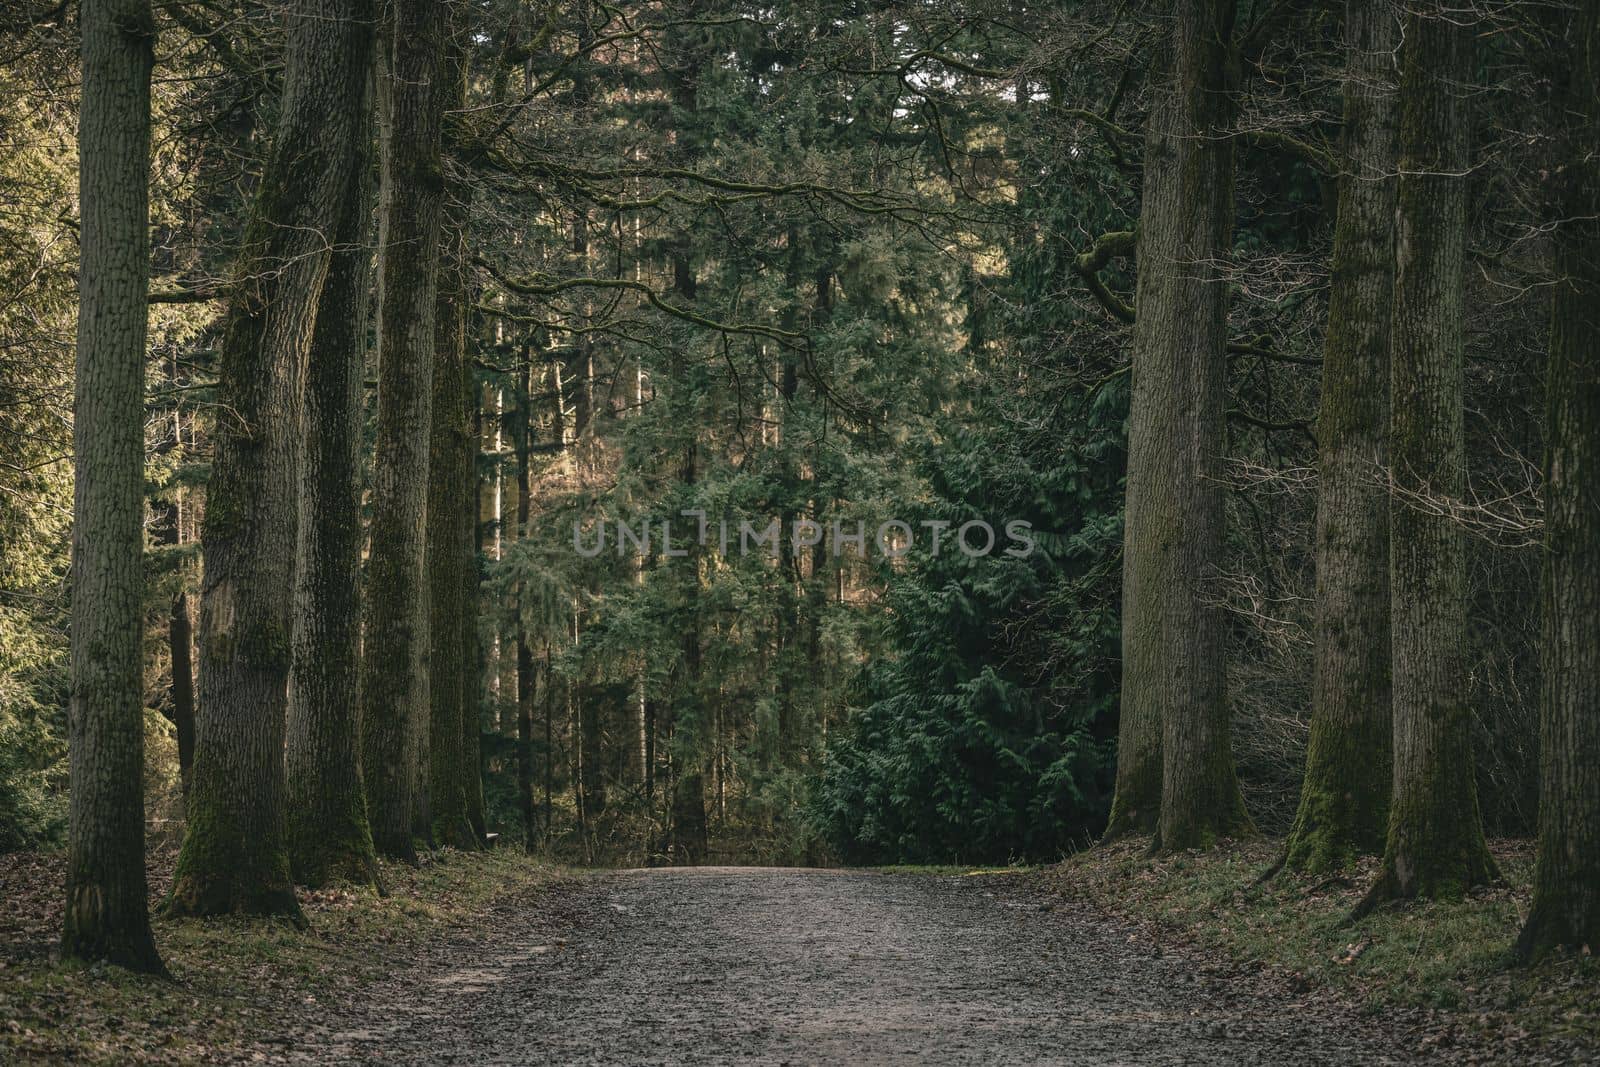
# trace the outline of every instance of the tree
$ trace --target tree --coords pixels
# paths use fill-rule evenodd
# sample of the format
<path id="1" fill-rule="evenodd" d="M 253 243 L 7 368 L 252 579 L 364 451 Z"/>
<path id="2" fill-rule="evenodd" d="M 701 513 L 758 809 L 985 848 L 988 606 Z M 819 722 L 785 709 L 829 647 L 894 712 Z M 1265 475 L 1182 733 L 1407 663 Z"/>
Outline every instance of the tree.
<path id="1" fill-rule="evenodd" d="M 1387 460 L 1389 332 L 1394 270 L 1394 136 L 1392 68 L 1397 18 L 1389 0 L 1349 0 L 1346 10 L 1347 65 L 1337 214 L 1317 442 L 1316 599 L 1312 723 L 1298 813 L 1285 847 L 1285 864 L 1292 869 L 1320 871 L 1345 866 L 1357 855 L 1382 851 L 1390 795 L 1391 733 L 1388 498 L 1382 476 Z"/>
<path id="2" fill-rule="evenodd" d="M 62 950 L 67 958 L 106 960 L 138 971 L 165 973 L 149 924 L 144 848 L 142 650 L 143 624 L 143 388 L 149 268 L 150 87 L 155 29 L 149 0 L 86 0 L 82 13 L 82 101 L 79 127 L 81 252 L 74 430 L 75 478 L 72 571 L 74 602 L 71 649 L 69 846 Z"/>
<path id="3" fill-rule="evenodd" d="M 230 912 L 299 915 L 285 845 L 283 750 L 291 652 L 293 551 L 297 540 L 300 397 L 317 306 L 329 263 L 328 251 L 361 132 L 370 17 L 352 3 L 300 0 L 290 9 L 283 93 L 275 138 L 249 218 L 228 303 L 219 358 L 218 394 L 226 417 L 216 420 L 213 464 L 202 531 L 203 578 L 199 633 L 199 717 L 187 832 L 176 869 L 168 908 L 175 914 L 202 915 Z"/>
<path id="4" fill-rule="evenodd" d="M 382 98 L 378 358 L 379 391 L 371 501 L 372 510 L 363 669 L 363 769 L 374 841 L 379 853 L 414 862 L 413 830 L 419 793 L 428 784 L 422 774 L 429 719 L 428 608 L 424 570 L 429 438 L 442 197 L 441 123 L 449 88 L 444 71 L 445 5 L 428 0 L 397 0 L 392 4 Z"/>
<path id="5" fill-rule="evenodd" d="M 1556 283 L 1552 293 L 1550 353 L 1547 381 L 1548 444 L 1545 459 L 1545 542 L 1543 583 L 1540 814 L 1532 909 L 1515 948 L 1520 959 L 1533 960 L 1560 946 L 1592 951 L 1600 948 L 1600 173 L 1592 158 L 1600 136 L 1600 7 L 1582 3 L 1565 36 L 1571 54 L 1561 69 L 1566 81 L 1555 116 L 1565 157 L 1557 168 Z"/>
<path id="6" fill-rule="evenodd" d="M 287 718 L 288 853 L 294 880 L 314 887 L 337 881 L 378 885 L 379 879 L 358 761 L 361 519 L 360 513 L 363 388 L 372 254 L 369 241 L 372 202 L 370 92 L 363 92 L 360 118 L 352 132 L 355 156 L 340 197 L 330 268 L 317 307 L 305 393 L 304 438 L 299 465 L 300 526 L 297 553 L 292 659 Z M 371 37 L 367 34 L 359 62 L 370 71 Z"/>
<path id="7" fill-rule="evenodd" d="M 1199 846 L 1250 829 L 1233 768 L 1225 684 L 1223 616 L 1207 585 L 1223 558 L 1223 502 L 1219 476 L 1225 437 L 1227 283 L 1221 264 L 1231 251 L 1233 220 L 1233 146 L 1232 4 L 1216 0 L 1177 0 L 1164 69 L 1146 132 L 1143 199 L 1138 232 L 1138 267 L 1124 546 L 1122 743 L 1112 825 L 1155 829 L 1165 850 Z M 1160 762 L 1159 819 L 1153 817 L 1157 750 Z"/>
<path id="8" fill-rule="evenodd" d="M 1464 533 L 1444 508 L 1419 506 L 1421 502 L 1461 499 L 1465 485 L 1463 409 L 1463 301 L 1470 79 L 1474 68 L 1472 27 L 1439 1 L 1412 6 L 1405 23 L 1399 103 L 1399 167 L 1391 373 L 1391 567 L 1394 734 L 1393 792 L 1382 873 L 1358 913 L 1389 897 L 1450 896 L 1496 876 L 1483 834 L 1475 785 L 1466 686 Z"/>
<path id="9" fill-rule="evenodd" d="M 468 773 L 465 722 L 470 718 L 476 731 L 476 702 L 469 702 L 467 679 L 475 672 L 476 662 L 469 664 L 464 617 L 470 606 L 467 577 L 474 553 L 463 530 L 463 486 L 473 486 L 471 410 L 473 398 L 466 354 L 466 249 L 469 188 L 454 175 L 446 181 L 434 328 L 435 340 L 432 374 L 432 424 L 429 443 L 426 553 L 430 620 L 429 747 L 430 804 L 435 838 L 442 844 L 460 848 L 476 847 L 476 834 L 468 815 Z M 459 44 L 452 41 L 444 74 L 451 93 L 451 107 L 459 109 L 465 104 L 466 73 Z M 475 756 L 469 771 L 475 778 L 477 769 Z"/>

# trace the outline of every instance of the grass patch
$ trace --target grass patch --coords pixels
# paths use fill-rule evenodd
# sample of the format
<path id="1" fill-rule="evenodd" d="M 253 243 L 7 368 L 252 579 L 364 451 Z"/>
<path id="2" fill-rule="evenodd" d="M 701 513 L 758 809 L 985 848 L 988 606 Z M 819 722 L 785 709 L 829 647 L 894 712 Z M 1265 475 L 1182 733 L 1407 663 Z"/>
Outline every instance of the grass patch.
<path id="1" fill-rule="evenodd" d="M 1600 1046 L 1600 961 L 1587 957 L 1559 959 L 1533 969 L 1511 967 L 1509 951 L 1526 914 L 1532 868 L 1531 845 L 1521 842 L 1499 842 L 1492 847 L 1506 883 L 1472 892 L 1460 900 L 1415 902 L 1386 907 L 1353 926 L 1346 920 L 1377 875 L 1373 860 L 1333 878 L 1282 873 L 1262 886 L 1255 883 L 1282 847 L 1277 841 L 1254 840 L 1211 851 L 1151 858 L 1145 842 L 1129 842 L 1082 852 L 1039 874 L 1052 891 L 1217 953 L 1241 966 L 1264 966 L 1285 975 L 1294 987 L 1330 989 L 1373 1011 L 1407 1008 L 1433 1009 L 1458 1015 L 1481 1031 Z"/>
<path id="2" fill-rule="evenodd" d="M 482 853 L 436 852 L 420 869 L 385 863 L 382 870 L 389 895 L 337 889 L 301 893 L 301 903 L 311 926 L 302 932 L 286 922 L 230 918 L 155 922 L 156 940 L 175 982 L 158 982 L 111 967 L 63 965 L 51 957 L 60 919 L 59 856 L 0 857 L 0 882 L 9 906 L 27 914 L 0 926 L 0 1063 L 201 1064 L 277 1032 L 292 1014 L 314 1015 L 318 1003 L 351 993 L 403 963 L 417 946 L 433 938 L 484 931 L 494 910 L 526 903 L 561 872 L 508 848 Z M 159 860 L 152 872 L 152 885 L 167 885 Z"/>

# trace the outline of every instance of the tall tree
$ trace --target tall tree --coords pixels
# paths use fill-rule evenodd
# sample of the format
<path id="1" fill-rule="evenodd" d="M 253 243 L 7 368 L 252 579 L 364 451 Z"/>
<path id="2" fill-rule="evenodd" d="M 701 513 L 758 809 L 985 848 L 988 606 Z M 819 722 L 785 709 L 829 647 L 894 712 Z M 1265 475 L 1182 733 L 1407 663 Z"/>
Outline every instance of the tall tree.
<path id="1" fill-rule="evenodd" d="M 202 532 L 203 577 L 200 614 L 199 717 L 187 833 L 175 872 L 169 907 L 176 914 L 238 912 L 299 914 L 285 846 L 284 797 L 285 716 L 291 656 L 293 552 L 297 541 L 300 403 L 316 309 L 329 264 L 329 250 L 362 130 L 371 16 L 347 0 L 296 0 L 289 9 L 283 94 L 275 137 L 250 214 L 228 303 L 218 364 L 219 416 L 213 433 L 214 459 Z"/>
<path id="2" fill-rule="evenodd" d="M 428 613 L 424 561 L 436 292 L 442 200 L 441 122 L 449 90 L 444 72 L 446 5 L 430 0 L 393 0 L 381 90 L 381 184 L 379 252 L 378 399 L 363 670 L 362 760 L 374 842 L 380 853 L 414 862 L 413 826 L 419 789 L 427 785 L 421 771 L 429 720 Z"/>
<path id="3" fill-rule="evenodd" d="M 1462 531 L 1443 507 L 1419 505 L 1419 501 L 1460 500 L 1465 486 L 1463 410 L 1463 320 L 1470 79 L 1474 68 L 1472 27 L 1442 0 L 1412 5 L 1405 22 L 1399 105 L 1399 167 L 1391 374 L 1391 568 L 1394 729 L 1393 793 L 1382 873 L 1360 911 L 1388 898 L 1455 894 L 1496 874 L 1481 827 L 1473 768 L 1465 652 L 1465 561 Z"/>
<path id="4" fill-rule="evenodd" d="M 75 479 L 72 572 L 74 602 L 71 649 L 69 845 L 62 949 L 67 958 L 105 960 L 144 972 L 164 973 L 149 924 L 144 848 L 142 649 L 143 623 L 143 394 L 149 265 L 150 88 L 155 28 L 149 0 L 85 0 L 82 11 L 82 101 L 79 121 L 81 254 L 74 418 Z"/>
<path id="5" fill-rule="evenodd" d="M 1387 460 L 1389 333 L 1393 283 L 1395 181 L 1393 56 L 1398 19 L 1391 0 L 1348 0 L 1345 27 L 1347 61 L 1338 202 L 1317 438 L 1319 452 L 1316 545 L 1315 651 L 1311 731 L 1298 813 L 1286 844 L 1285 862 L 1291 869 L 1322 870 L 1344 866 L 1359 854 L 1379 853 L 1384 845 L 1391 777 L 1391 732 L 1388 498 L 1382 476 Z"/>
<path id="6" fill-rule="evenodd" d="M 1558 184 L 1555 234 L 1557 279 L 1552 295 L 1550 353 L 1547 380 L 1548 439 L 1545 460 L 1545 540 L 1542 639 L 1541 755 L 1539 833 L 1532 908 L 1517 945 L 1518 957 L 1535 960 L 1557 946 L 1600 951 L 1600 169 L 1594 157 L 1600 141 L 1600 6 L 1582 2 L 1564 36 L 1570 50 L 1560 68 L 1565 84 L 1554 116 L 1564 157 L 1554 171 Z"/>
<path id="7" fill-rule="evenodd" d="M 297 882 L 315 887 L 338 880 L 378 885 L 378 875 L 358 760 L 361 524 L 360 520 L 362 404 L 372 253 L 369 240 L 372 202 L 372 133 L 367 112 L 368 91 L 354 135 L 355 158 L 341 196 L 328 275 L 318 305 L 305 392 L 304 435 L 299 470 L 301 520 L 297 552 L 292 661 L 287 718 L 288 847 L 291 870 Z M 360 61 L 370 69 L 371 34 Z M 359 16 L 371 17 L 370 3 Z"/>
<path id="8" fill-rule="evenodd" d="M 1137 318 L 1134 327 L 1124 558 L 1123 723 L 1114 822 L 1156 830 L 1163 849 L 1195 847 L 1249 828 L 1232 761 L 1225 683 L 1223 617 L 1215 597 L 1206 587 L 1222 560 L 1224 515 L 1220 473 L 1225 438 L 1227 284 L 1221 264 L 1231 252 L 1233 225 L 1233 4 L 1219 0 L 1175 0 L 1164 68 L 1146 131 L 1143 198 L 1138 235 Z M 1156 759 L 1160 758 L 1159 820 L 1153 812 Z"/>
<path id="9" fill-rule="evenodd" d="M 477 844 L 468 811 L 465 717 L 468 707 L 477 708 L 467 702 L 469 668 L 464 615 L 470 605 L 466 575 L 472 559 L 463 529 L 464 486 L 471 486 L 472 394 L 466 359 L 466 248 L 469 187 L 452 174 L 445 183 L 435 318 L 435 347 L 432 374 L 432 423 L 429 444 L 426 553 L 430 620 L 429 741 L 430 800 L 435 836 L 439 843 L 465 849 Z M 461 46 L 452 34 L 444 73 L 452 109 L 465 104 L 465 68 Z"/>

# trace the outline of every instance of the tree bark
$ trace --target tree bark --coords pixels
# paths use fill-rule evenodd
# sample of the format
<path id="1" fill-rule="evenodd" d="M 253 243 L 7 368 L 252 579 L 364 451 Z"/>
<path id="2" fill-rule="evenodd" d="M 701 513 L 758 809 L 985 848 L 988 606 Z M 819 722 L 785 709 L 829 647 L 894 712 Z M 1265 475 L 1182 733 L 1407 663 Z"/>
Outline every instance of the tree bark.
<path id="1" fill-rule="evenodd" d="M 1465 487 L 1463 413 L 1464 270 L 1470 81 L 1473 69 L 1472 29 L 1437 1 L 1414 6 L 1406 16 L 1400 95 L 1396 273 L 1391 364 L 1391 457 L 1396 494 L 1391 505 L 1391 565 L 1394 732 L 1393 794 L 1382 874 L 1361 911 L 1388 897 L 1453 896 L 1496 875 L 1481 829 L 1473 769 L 1465 654 L 1465 560 L 1462 530 L 1451 519 L 1408 503 L 1408 492 L 1459 500 Z"/>
<path id="2" fill-rule="evenodd" d="M 150 88 L 155 27 L 148 0 L 85 0 L 82 11 L 80 146 L 81 255 L 74 425 L 73 621 L 71 639 L 69 844 L 62 948 L 64 958 L 106 960 L 141 972 L 165 974 L 149 923 L 144 848 L 143 747 L 143 403 L 149 257 Z"/>
<path id="3" fill-rule="evenodd" d="M 353 133 L 355 159 L 342 194 L 331 262 L 317 309 L 305 394 L 304 434 L 299 465 L 299 488 L 302 513 L 297 548 L 293 642 L 287 718 L 287 838 L 291 872 L 298 883 L 313 887 L 339 882 L 380 886 L 358 757 L 361 606 L 360 586 L 363 390 L 372 254 L 369 242 L 373 159 L 369 87 L 361 99 L 361 120 Z M 371 36 L 361 60 L 370 87 Z"/>
<path id="4" fill-rule="evenodd" d="M 475 848 L 478 842 L 468 814 L 468 775 L 465 726 L 470 670 L 466 637 L 469 549 L 464 542 L 464 521 L 472 514 L 462 487 L 472 487 L 471 450 L 471 396 L 465 348 L 466 312 L 466 234 L 470 189 L 457 178 L 446 179 L 436 306 L 427 515 L 427 563 L 430 621 L 430 720 L 429 769 L 433 831 L 440 844 L 460 848 Z M 450 106 L 458 108 L 465 104 L 465 65 L 460 48 L 452 41 L 447 62 Z M 476 705 L 473 701 L 473 727 L 476 738 Z"/>
<path id="5" fill-rule="evenodd" d="M 1391 785 L 1391 730 L 1388 500 L 1382 473 L 1387 467 L 1389 338 L 1394 279 L 1394 157 L 1393 66 L 1398 14 L 1389 0 L 1349 0 L 1346 11 L 1347 63 L 1338 204 L 1317 438 L 1319 447 L 1316 558 L 1315 654 L 1311 730 L 1298 813 L 1286 844 L 1285 863 L 1290 869 L 1322 871 L 1344 867 L 1358 856 L 1383 850 Z"/>
<path id="6" fill-rule="evenodd" d="M 1540 814 L 1532 909 L 1516 946 L 1519 958 L 1532 961 L 1559 947 L 1600 952 L 1600 170 L 1594 163 L 1595 146 L 1600 143 L 1600 7 L 1584 3 L 1565 37 L 1573 52 L 1561 71 L 1567 81 L 1555 116 L 1565 157 L 1557 173 L 1561 191 L 1555 228 L 1557 283 L 1553 291 L 1547 392 L 1546 513 L 1543 597 Z"/>
<path id="7" fill-rule="evenodd" d="M 1233 769 L 1225 681 L 1225 627 L 1221 609 L 1205 585 L 1218 571 L 1223 549 L 1223 503 L 1220 473 L 1225 434 L 1227 284 L 1221 264 L 1231 251 L 1233 219 L 1233 112 L 1232 4 L 1219 0 L 1176 0 L 1164 82 L 1148 121 L 1138 247 L 1137 318 L 1134 329 L 1124 560 L 1122 746 L 1110 834 L 1154 828 L 1162 849 L 1198 848 L 1251 829 Z"/>
<path id="8" fill-rule="evenodd" d="M 523 586 L 519 584 L 515 628 L 519 806 L 522 812 L 526 850 L 534 851 L 538 836 L 533 799 L 533 705 L 535 697 L 534 655 L 525 610 L 528 606 Z M 517 499 L 515 517 L 517 537 L 525 536 L 530 515 L 532 479 L 531 458 L 532 409 L 531 404 L 533 366 L 529 347 L 523 345 L 517 373 L 515 392 L 515 421 L 513 425 L 513 447 L 516 470 Z M 549 765 L 551 760 L 549 702 L 547 698 L 545 723 L 546 803 L 546 831 L 548 827 L 550 795 Z M 544 684 L 547 688 L 554 683 L 547 653 L 545 660 Z"/>
<path id="9" fill-rule="evenodd" d="M 329 264 L 329 247 L 361 129 L 372 13 L 363 3 L 300 0 L 291 7 L 279 125 L 247 228 L 223 330 L 218 379 L 219 411 L 202 537 L 203 573 L 200 620 L 199 716 L 188 831 L 175 873 L 169 907 L 175 914 L 280 913 L 301 917 L 292 887 L 284 830 L 284 740 L 291 651 L 293 553 L 298 534 L 297 471 L 302 395 L 315 312 Z"/>
<path id="10" fill-rule="evenodd" d="M 379 853 L 415 863 L 414 828 L 417 822 L 420 791 L 426 789 L 424 754 L 429 731 L 429 618 L 424 563 L 436 291 L 442 194 L 441 121 L 448 90 L 443 81 L 445 6 L 432 0 L 393 0 L 387 95 L 381 142 L 380 265 L 378 346 L 379 382 L 363 672 L 362 759 L 374 840 Z"/>

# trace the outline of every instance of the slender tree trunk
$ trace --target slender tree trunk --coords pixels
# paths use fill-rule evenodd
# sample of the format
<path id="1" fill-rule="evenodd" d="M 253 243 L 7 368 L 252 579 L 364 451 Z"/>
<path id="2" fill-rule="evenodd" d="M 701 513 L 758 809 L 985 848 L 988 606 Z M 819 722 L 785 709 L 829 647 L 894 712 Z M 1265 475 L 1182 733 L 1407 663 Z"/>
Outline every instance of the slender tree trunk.
<path id="1" fill-rule="evenodd" d="M 362 99 L 362 121 L 352 135 L 356 156 L 342 196 L 329 270 L 317 310 L 305 394 L 304 436 L 299 466 L 301 510 L 294 601 L 293 659 L 289 685 L 286 762 L 288 853 L 295 881 L 313 887 L 341 881 L 378 887 L 379 879 L 358 759 L 361 610 L 360 584 L 363 391 L 372 254 L 369 242 L 373 160 L 369 89 Z M 370 69 L 370 37 L 362 63 Z"/>
<path id="2" fill-rule="evenodd" d="M 193 659 L 193 628 L 187 584 L 184 580 L 168 607 L 167 642 L 170 667 L 169 718 L 175 730 L 182 793 L 186 799 L 192 779 L 195 718 Z M 179 550 L 186 542 L 185 492 L 181 486 L 175 486 L 167 510 L 163 542 Z M 185 424 L 181 405 L 174 409 L 172 450 L 181 457 L 185 444 Z M 176 387 L 179 380 L 178 367 L 175 359 L 170 362 L 168 382 Z"/>
<path id="3" fill-rule="evenodd" d="M 448 92 L 443 73 L 446 5 L 430 0 L 393 0 L 382 146 L 378 351 L 379 386 L 363 675 L 363 763 L 374 842 L 380 853 L 415 863 L 412 833 L 419 821 L 419 790 L 427 790 L 424 756 L 429 730 L 429 616 L 424 566 L 435 308 L 442 194 L 441 119 Z"/>
<path id="4" fill-rule="evenodd" d="M 182 591 L 174 596 L 170 606 L 168 624 L 168 639 L 172 676 L 172 719 L 176 736 L 181 787 L 186 799 L 192 781 L 195 738 L 195 702 L 193 660 L 193 625 L 188 591 Z M 181 516 L 181 504 L 177 504 L 174 511 Z"/>
<path id="5" fill-rule="evenodd" d="M 1225 682 L 1225 620 L 1208 583 L 1216 575 L 1223 552 L 1223 504 L 1220 473 L 1225 434 L 1227 285 L 1221 263 L 1231 252 L 1233 220 L 1233 147 L 1232 3 L 1221 0 L 1176 0 L 1165 76 L 1147 125 L 1143 198 L 1138 237 L 1137 320 L 1134 327 L 1123 595 L 1123 685 L 1118 786 L 1110 834 L 1155 828 L 1162 849 L 1208 847 L 1215 839 L 1251 830 L 1234 773 Z"/>
<path id="6" fill-rule="evenodd" d="M 1391 732 L 1388 499 L 1382 473 L 1387 467 L 1389 332 L 1393 288 L 1394 166 L 1393 66 L 1398 12 L 1389 0 L 1348 0 L 1346 17 L 1347 69 L 1340 183 L 1318 432 L 1319 456 L 1315 654 L 1311 732 L 1298 814 L 1286 845 L 1285 862 L 1292 869 L 1320 871 L 1344 867 L 1358 855 L 1382 852 L 1391 786 Z"/>
<path id="7" fill-rule="evenodd" d="M 482 775 L 481 736 L 482 732 L 481 705 L 486 664 L 479 632 L 480 582 L 478 540 L 478 516 L 476 435 L 468 435 L 467 476 L 460 487 L 458 549 L 463 559 L 461 628 L 464 669 L 462 673 L 462 769 L 467 819 L 478 841 L 484 841 L 488 829 Z M 463 387 L 471 404 L 473 395 L 470 360 L 463 360 Z"/>
<path id="8" fill-rule="evenodd" d="M 142 972 L 165 973 L 150 931 L 144 850 L 142 637 L 143 633 L 143 394 L 149 267 L 148 200 L 150 147 L 150 89 L 155 28 L 148 0 L 85 0 L 82 13 L 80 148 L 81 259 L 74 425 L 73 621 L 71 647 L 69 841 L 62 950 L 66 958 L 109 961 Z"/>
<path id="9" fill-rule="evenodd" d="M 361 135 L 372 12 L 364 3 L 298 0 L 290 8 L 285 78 L 278 128 L 247 228 L 225 322 L 219 360 L 219 413 L 202 535 L 203 567 L 200 620 L 199 716 L 187 835 L 176 868 L 169 907 L 175 914 L 282 913 L 299 918 L 285 843 L 284 774 L 285 719 L 291 652 L 293 555 L 298 533 L 298 456 L 306 359 L 338 214 Z"/>
<path id="10" fill-rule="evenodd" d="M 1555 239 L 1558 282 L 1552 296 L 1550 356 L 1547 381 L 1546 523 L 1543 598 L 1540 809 L 1539 836 L 1532 909 L 1516 948 L 1520 959 L 1537 959 L 1557 946 L 1600 952 L 1600 170 L 1593 156 L 1600 141 L 1600 6 L 1583 3 L 1566 36 L 1573 52 L 1563 71 L 1567 82 L 1558 121 L 1566 154 Z"/>
<path id="11" fill-rule="evenodd" d="M 672 737 L 675 773 L 672 785 L 671 810 L 672 848 L 675 862 L 693 864 L 704 862 L 708 848 L 705 798 L 706 730 L 702 727 L 685 731 L 684 724 L 692 715 L 699 724 L 705 713 L 701 690 L 701 645 L 699 603 L 701 547 L 694 543 L 684 560 L 682 666 L 669 729 Z M 691 263 L 683 253 L 674 257 L 674 290 L 684 303 L 692 304 L 696 295 L 696 280 Z M 686 444 L 680 478 L 685 487 L 693 487 L 698 477 L 698 441 L 692 434 Z M 676 375 L 680 389 L 690 388 L 685 374 Z"/>
<path id="12" fill-rule="evenodd" d="M 518 806 L 522 817 L 524 848 L 531 852 L 537 848 L 538 829 L 533 796 L 533 708 L 535 697 L 535 683 L 534 660 L 531 649 L 526 642 L 519 640 L 517 644 L 517 760 Z"/>
<path id="13" fill-rule="evenodd" d="M 1462 530 L 1453 521 L 1406 499 L 1410 492 L 1460 500 L 1464 489 L 1463 372 L 1464 265 L 1470 81 L 1473 69 L 1472 30 L 1438 0 L 1413 6 L 1406 18 L 1400 98 L 1396 276 L 1391 364 L 1391 455 L 1396 494 L 1391 511 L 1391 563 L 1394 736 L 1393 794 L 1382 875 L 1361 911 L 1388 897 L 1455 895 L 1496 875 L 1481 829 L 1474 777 L 1465 655 L 1465 562 Z"/>
<path id="14" fill-rule="evenodd" d="M 515 625 L 519 803 L 523 814 L 526 849 L 536 848 L 537 830 L 533 799 L 533 766 L 532 719 L 535 694 L 535 674 L 532 641 L 526 616 L 523 589 L 519 584 Z M 516 379 L 513 448 L 516 471 L 517 502 L 515 516 L 517 538 L 524 537 L 529 519 L 532 478 L 531 455 L 533 366 L 529 347 L 523 345 Z M 545 761 L 547 774 L 545 785 L 546 821 L 551 797 L 548 771 L 551 758 L 548 695 L 545 710 Z M 547 692 L 553 682 L 547 652 L 543 682 Z"/>

